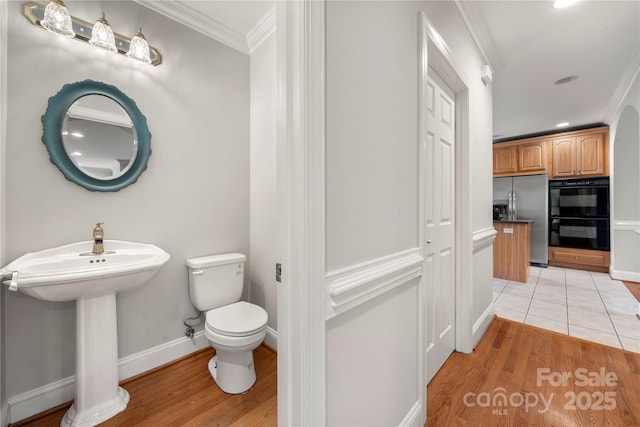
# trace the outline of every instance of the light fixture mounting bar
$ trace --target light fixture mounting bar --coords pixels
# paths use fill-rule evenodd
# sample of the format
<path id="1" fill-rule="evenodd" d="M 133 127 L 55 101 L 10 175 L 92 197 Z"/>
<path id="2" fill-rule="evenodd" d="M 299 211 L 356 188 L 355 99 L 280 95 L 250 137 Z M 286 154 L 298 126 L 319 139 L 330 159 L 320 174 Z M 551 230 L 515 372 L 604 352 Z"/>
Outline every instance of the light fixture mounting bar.
<path id="1" fill-rule="evenodd" d="M 75 39 L 82 42 L 88 43 L 92 33 L 93 24 L 78 18 L 71 16 L 73 29 L 75 33 Z M 40 23 L 44 16 L 45 5 L 34 2 L 25 3 L 24 10 L 24 14 L 31 23 L 44 30 Z M 122 35 L 114 32 L 117 51 L 120 54 L 125 55 L 129 49 L 131 38 Z M 152 65 L 156 66 L 162 63 L 162 57 L 155 47 L 149 46 L 149 51 Z"/>

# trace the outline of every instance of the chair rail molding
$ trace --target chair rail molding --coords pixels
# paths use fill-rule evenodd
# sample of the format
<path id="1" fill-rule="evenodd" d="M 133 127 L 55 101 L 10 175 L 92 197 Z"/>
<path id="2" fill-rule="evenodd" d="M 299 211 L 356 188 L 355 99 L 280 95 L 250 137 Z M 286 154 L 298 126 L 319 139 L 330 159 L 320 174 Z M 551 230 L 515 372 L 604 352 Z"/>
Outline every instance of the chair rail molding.
<path id="1" fill-rule="evenodd" d="M 327 319 L 353 307 L 422 275 L 422 259 L 421 248 L 416 248 L 404 251 L 328 273 L 326 279 L 330 302 L 326 305 L 327 313 Z"/>
<path id="2" fill-rule="evenodd" d="M 497 232 L 494 227 L 488 227 L 483 229 L 472 232 L 473 250 L 474 253 L 484 249 L 492 245 L 497 235 Z"/>
<path id="3" fill-rule="evenodd" d="M 614 220 L 613 229 L 617 231 L 631 231 L 640 234 L 640 221 L 632 220 Z"/>

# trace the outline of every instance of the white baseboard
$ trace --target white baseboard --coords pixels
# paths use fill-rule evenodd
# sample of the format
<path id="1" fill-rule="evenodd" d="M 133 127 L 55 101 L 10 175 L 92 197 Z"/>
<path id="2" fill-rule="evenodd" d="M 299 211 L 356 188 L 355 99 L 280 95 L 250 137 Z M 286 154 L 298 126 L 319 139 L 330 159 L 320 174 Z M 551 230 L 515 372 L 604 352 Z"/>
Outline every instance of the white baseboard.
<path id="1" fill-rule="evenodd" d="M 176 359 L 192 353 L 201 349 L 206 348 L 209 344 L 207 339 L 204 335 L 204 331 L 197 331 L 192 339 L 184 337 L 169 342 L 120 359 L 118 363 L 119 367 L 119 378 L 121 381 L 172 361 Z"/>
<path id="2" fill-rule="evenodd" d="M 474 324 L 472 328 L 472 341 L 474 349 L 485 333 L 494 317 L 495 311 L 493 300 Z"/>
<path id="3" fill-rule="evenodd" d="M 277 346 L 277 331 L 272 328 L 268 326 L 267 329 L 266 335 L 264 341 L 266 344 L 272 348 L 277 351 L 278 347 Z"/>
<path id="4" fill-rule="evenodd" d="M 10 413 L 10 419 L 12 423 L 19 421 L 74 399 L 75 391 L 75 376 L 70 376 L 9 398 L 8 398 Z"/>
<path id="5" fill-rule="evenodd" d="M 403 427 L 405 426 L 409 427 L 410 426 L 424 426 L 426 419 L 424 420 L 420 419 L 420 414 L 422 413 L 423 409 L 422 403 L 420 401 L 416 401 L 410 410 L 406 415 L 399 425 Z"/>
<path id="6" fill-rule="evenodd" d="M 199 331 L 195 334 L 193 339 L 183 337 L 157 346 L 132 355 L 121 358 L 118 363 L 119 369 L 119 379 L 123 380 L 142 373 L 204 348 L 209 345 L 203 331 Z M 12 423 L 29 417 L 56 406 L 74 399 L 75 391 L 75 375 L 57 381 L 12 397 L 7 398 L 10 411 L 10 419 Z"/>
<path id="7" fill-rule="evenodd" d="M 0 427 L 4 427 L 8 426 L 9 422 L 9 404 L 7 399 L 3 399 L 0 409 Z"/>
<path id="8" fill-rule="evenodd" d="M 612 279 L 636 282 L 640 282 L 640 272 L 633 272 L 610 269 L 609 273 Z"/>

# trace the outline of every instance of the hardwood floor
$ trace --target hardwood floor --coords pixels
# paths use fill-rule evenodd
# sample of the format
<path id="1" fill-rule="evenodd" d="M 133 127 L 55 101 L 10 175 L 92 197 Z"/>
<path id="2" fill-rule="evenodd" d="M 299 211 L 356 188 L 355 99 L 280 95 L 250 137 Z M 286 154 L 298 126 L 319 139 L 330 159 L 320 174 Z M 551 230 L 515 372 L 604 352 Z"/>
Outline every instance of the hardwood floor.
<path id="1" fill-rule="evenodd" d="M 640 355 L 498 318 L 495 318 L 474 352 L 469 355 L 454 352 L 428 386 L 428 427 L 455 426 L 558 426 L 640 426 Z M 258 381 L 251 390 L 241 395 L 227 395 L 218 389 L 209 375 L 206 365 L 214 351 L 209 348 L 169 365 L 129 380 L 123 383 L 132 398 L 125 411 L 101 425 L 104 426 L 275 426 L 277 422 L 277 369 L 276 354 L 262 345 L 254 352 Z M 68 405 L 15 424 L 15 426 L 58 426 Z M 560 375 L 570 375 L 563 384 L 553 384 L 547 379 L 539 379 L 538 369 L 548 368 L 547 378 L 556 379 Z M 584 378 L 603 383 L 582 385 Z M 500 395 L 508 400 L 501 407 Z"/>
<path id="2" fill-rule="evenodd" d="M 469 355 L 454 352 L 428 386 L 427 396 L 428 426 L 559 426 L 640 426 L 640 355 L 499 318 L 495 318 L 474 352 Z M 546 369 L 552 380 L 558 379 L 558 383 L 539 378 L 538 369 Z M 506 405 L 501 406 L 500 394 L 508 399 Z M 563 383 L 560 375 L 569 375 Z M 593 384 L 583 380 L 592 377 Z"/>
<path id="3" fill-rule="evenodd" d="M 254 352 L 257 380 L 255 385 L 248 392 L 238 395 L 227 395 L 216 386 L 207 369 L 207 363 L 214 354 L 213 348 L 208 348 L 173 363 L 125 381 L 121 384 L 130 394 L 131 398 L 126 410 L 100 425 L 105 427 L 120 426 L 275 426 L 277 422 L 277 367 L 276 354 L 264 346 L 259 346 Z M 58 426 L 70 403 L 11 425 L 41 427 Z"/>
<path id="4" fill-rule="evenodd" d="M 638 301 L 640 302 L 640 283 L 627 281 L 622 281 L 625 285 Z"/>

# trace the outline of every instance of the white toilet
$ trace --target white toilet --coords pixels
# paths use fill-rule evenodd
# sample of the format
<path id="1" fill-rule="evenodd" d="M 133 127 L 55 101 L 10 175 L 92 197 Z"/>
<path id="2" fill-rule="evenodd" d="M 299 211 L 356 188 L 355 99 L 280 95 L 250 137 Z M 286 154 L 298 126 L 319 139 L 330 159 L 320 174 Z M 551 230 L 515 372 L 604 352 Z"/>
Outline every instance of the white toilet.
<path id="1" fill-rule="evenodd" d="M 243 288 L 245 254 L 233 253 L 187 259 L 186 263 L 189 269 L 189 290 L 192 303 L 199 310 L 205 312 L 205 335 L 217 354 L 209 361 L 208 368 L 216 384 L 226 393 L 235 394 L 243 393 L 251 388 L 256 380 L 255 368 L 253 361 L 253 350 L 261 344 L 265 337 L 268 317 L 267 312 L 261 307 L 240 300 Z"/>

